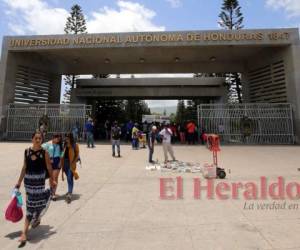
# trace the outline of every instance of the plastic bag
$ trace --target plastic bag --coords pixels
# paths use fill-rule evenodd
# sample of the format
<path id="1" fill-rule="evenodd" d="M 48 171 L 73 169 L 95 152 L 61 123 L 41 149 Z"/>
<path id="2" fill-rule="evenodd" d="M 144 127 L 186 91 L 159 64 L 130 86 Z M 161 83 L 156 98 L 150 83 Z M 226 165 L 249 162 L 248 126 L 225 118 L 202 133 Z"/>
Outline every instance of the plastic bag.
<path id="1" fill-rule="evenodd" d="M 203 175 L 204 177 L 209 179 L 210 178 L 216 178 L 216 166 L 212 164 L 213 165 L 208 164 L 204 164 L 203 169 Z"/>
<path id="2" fill-rule="evenodd" d="M 5 219 L 14 223 L 19 222 L 23 217 L 22 203 L 22 198 L 21 194 L 18 190 L 14 190 L 12 199 L 9 204 L 6 210 L 5 215 Z"/>

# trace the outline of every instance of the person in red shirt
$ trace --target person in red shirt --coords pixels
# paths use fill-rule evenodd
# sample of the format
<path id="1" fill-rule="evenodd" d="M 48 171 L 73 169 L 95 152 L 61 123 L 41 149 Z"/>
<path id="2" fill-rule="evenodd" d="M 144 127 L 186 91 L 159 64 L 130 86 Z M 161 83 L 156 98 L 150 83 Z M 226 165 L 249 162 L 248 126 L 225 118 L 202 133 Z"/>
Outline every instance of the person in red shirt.
<path id="1" fill-rule="evenodd" d="M 187 136 L 188 144 L 195 144 L 195 140 L 194 136 L 196 127 L 195 123 L 193 121 L 189 121 L 186 127 L 187 129 Z"/>

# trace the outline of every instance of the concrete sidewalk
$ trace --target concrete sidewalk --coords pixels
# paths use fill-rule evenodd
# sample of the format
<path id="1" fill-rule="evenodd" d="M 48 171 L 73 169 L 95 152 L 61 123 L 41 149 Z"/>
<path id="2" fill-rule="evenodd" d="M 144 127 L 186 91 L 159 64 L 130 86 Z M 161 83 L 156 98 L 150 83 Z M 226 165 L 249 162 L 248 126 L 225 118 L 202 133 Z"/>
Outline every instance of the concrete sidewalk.
<path id="1" fill-rule="evenodd" d="M 80 180 L 75 182 L 74 201 L 69 205 L 62 199 L 52 203 L 40 226 L 29 233 L 30 240 L 24 249 L 99 249 L 138 250 L 179 249 L 229 249 L 300 249 L 300 200 L 286 200 L 287 204 L 299 205 L 299 209 L 248 209 L 251 202 L 245 203 L 243 196 L 237 200 L 206 199 L 203 191 L 201 200 L 194 200 L 193 195 L 193 177 L 200 177 L 203 185 L 205 181 L 200 174 L 184 173 L 184 174 L 153 171 L 146 171 L 148 149 L 133 151 L 129 145 L 121 146 L 122 158 L 112 158 L 110 145 L 96 145 L 96 149 L 88 149 L 85 145 L 81 145 L 81 157 L 84 165 L 79 170 Z M 300 146 L 227 146 L 222 148 L 219 159 L 221 166 L 232 171 L 228 175 L 227 182 L 257 182 L 261 176 L 265 176 L 270 180 L 275 180 L 279 176 L 283 176 L 287 182 L 294 181 L 300 182 L 298 169 L 299 165 Z M 24 150 L 30 144 L 22 143 L 0 143 L 0 206 L 4 212 L 10 197 L 10 192 L 17 180 L 22 162 Z M 182 176 L 184 184 L 184 200 L 159 200 L 159 178 Z M 17 241 L 24 222 L 15 224 L 5 221 L 3 212 L 0 220 L 0 249 L 16 249 L 18 245 Z M 176 158 L 183 161 L 204 163 L 213 161 L 211 153 L 204 146 L 174 146 Z M 163 160 L 162 146 L 156 146 L 153 158 Z M 59 181 L 58 193 L 62 195 L 66 193 L 67 183 Z M 270 200 L 264 201 L 256 200 L 254 205 L 273 202 Z"/>

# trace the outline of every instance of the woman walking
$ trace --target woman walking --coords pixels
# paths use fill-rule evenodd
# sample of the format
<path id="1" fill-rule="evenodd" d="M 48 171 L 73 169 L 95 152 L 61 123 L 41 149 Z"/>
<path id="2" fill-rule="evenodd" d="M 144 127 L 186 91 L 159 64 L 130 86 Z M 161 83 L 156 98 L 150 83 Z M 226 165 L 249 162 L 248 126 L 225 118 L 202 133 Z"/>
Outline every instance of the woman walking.
<path id="1" fill-rule="evenodd" d="M 52 175 L 52 167 L 50 161 L 49 154 L 41 147 L 42 141 L 42 136 L 41 132 L 37 131 L 32 135 L 32 146 L 25 150 L 24 157 L 24 163 L 21 171 L 20 176 L 15 188 L 19 189 L 24 179 L 24 185 L 26 193 L 26 215 L 24 227 L 20 239 L 20 246 L 24 246 L 26 244 L 29 227 L 31 225 L 32 228 L 36 228 L 41 222 L 41 218 L 45 213 L 49 205 L 51 197 L 51 193 L 50 189 L 45 189 L 45 181 L 47 176 L 49 176 L 49 181 L 51 189 L 54 189 L 56 185 Z"/>
<path id="2" fill-rule="evenodd" d="M 79 159 L 79 148 L 78 144 L 74 141 L 74 138 L 72 133 L 68 133 L 65 137 L 64 153 L 63 160 L 63 172 L 66 174 L 68 186 L 68 191 L 66 195 L 66 200 L 69 204 L 72 200 L 72 196 L 74 184 L 74 178 L 75 180 L 79 179 L 79 176 L 76 170 L 76 164 Z M 62 180 L 64 180 L 64 176 L 62 172 Z"/>
<path id="3" fill-rule="evenodd" d="M 45 142 L 47 143 L 42 144 L 42 147 L 48 152 L 50 159 L 51 164 L 52 166 L 53 178 L 56 183 L 58 183 L 58 177 L 60 172 L 62 159 L 63 155 L 63 151 L 62 138 L 60 134 L 54 134 L 51 141 Z M 52 190 L 53 194 L 52 196 L 52 200 L 55 201 L 57 200 L 57 196 L 56 193 L 57 185 L 56 188 Z"/>

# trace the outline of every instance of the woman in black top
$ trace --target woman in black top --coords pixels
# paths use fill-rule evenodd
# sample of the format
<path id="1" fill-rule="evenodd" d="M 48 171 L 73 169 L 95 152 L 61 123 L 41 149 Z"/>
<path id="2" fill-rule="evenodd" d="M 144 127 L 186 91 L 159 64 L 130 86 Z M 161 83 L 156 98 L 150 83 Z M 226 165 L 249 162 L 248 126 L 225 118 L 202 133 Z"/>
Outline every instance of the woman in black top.
<path id="1" fill-rule="evenodd" d="M 50 189 L 45 189 L 45 184 L 46 176 L 49 176 L 49 181 L 51 188 L 55 188 L 56 184 L 53 180 L 52 175 L 52 168 L 49 156 L 47 152 L 41 147 L 42 141 L 42 134 L 37 131 L 32 136 L 32 140 L 33 146 L 25 150 L 24 157 L 24 162 L 19 179 L 15 187 L 19 189 L 24 178 L 24 185 L 26 193 L 26 215 L 24 229 L 21 236 L 20 241 L 21 245 L 25 245 L 27 240 L 27 235 L 30 224 L 34 228 L 40 224 L 40 220 L 42 216 L 46 211 L 48 207 L 51 197 Z"/>

